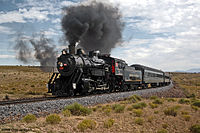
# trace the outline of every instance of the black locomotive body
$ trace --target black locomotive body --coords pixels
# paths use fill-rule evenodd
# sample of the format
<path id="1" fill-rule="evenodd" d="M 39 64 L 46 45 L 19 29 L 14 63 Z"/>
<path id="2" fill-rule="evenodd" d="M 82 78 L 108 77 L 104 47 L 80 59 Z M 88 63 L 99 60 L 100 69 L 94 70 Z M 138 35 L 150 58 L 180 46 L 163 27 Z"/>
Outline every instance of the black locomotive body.
<path id="1" fill-rule="evenodd" d="M 87 55 L 83 54 L 82 50 L 78 49 L 77 54 L 69 54 L 66 50 L 62 51 L 62 55 L 57 59 L 57 68 L 58 72 L 54 72 L 50 79 L 48 83 L 48 92 L 53 95 L 60 96 L 71 96 L 79 94 L 80 95 L 84 95 L 89 93 L 96 92 L 99 90 L 106 90 L 107 92 L 120 91 L 127 91 L 127 90 L 147 88 L 151 86 L 162 86 L 166 85 L 170 83 L 169 75 L 167 75 L 163 72 L 159 70 L 147 67 L 140 65 L 134 65 L 128 66 L 126 62 L 122 60 L 115 58 L 111 57 L 106 54 L 100 54 L 96 51 L 91 52 Z"/>

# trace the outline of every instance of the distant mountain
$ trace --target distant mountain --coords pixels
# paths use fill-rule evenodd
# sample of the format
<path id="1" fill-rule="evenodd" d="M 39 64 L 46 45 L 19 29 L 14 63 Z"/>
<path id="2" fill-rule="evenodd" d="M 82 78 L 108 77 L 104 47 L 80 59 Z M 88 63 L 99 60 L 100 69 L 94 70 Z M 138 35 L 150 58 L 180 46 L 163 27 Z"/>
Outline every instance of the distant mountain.
<path id="1" fill-rule="evenodd" d="M 194 73 L 195 72 L 200 72 L 200 68 L 193 68 L 195 69 L 190 69 L 185 72 L 190 72 Z"/>
<path id="2" fill-rule="evenodd" d="M 174 72 L 182 72 L 195 73 L 200 73 L 200 68 L 192 68 L 194 69 L 184 70 L 178 70 Z"/>

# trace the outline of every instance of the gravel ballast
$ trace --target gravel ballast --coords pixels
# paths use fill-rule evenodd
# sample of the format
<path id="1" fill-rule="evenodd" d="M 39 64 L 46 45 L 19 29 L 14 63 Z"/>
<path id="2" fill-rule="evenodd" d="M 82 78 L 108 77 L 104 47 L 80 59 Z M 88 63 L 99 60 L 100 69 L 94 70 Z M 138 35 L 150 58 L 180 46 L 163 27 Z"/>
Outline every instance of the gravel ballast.
<path id="1" fill-rule="evenodd" d="M 122 100 L 134 94 L 139 95 L 143 97 L 148 97 L 156 94 L 161 95 L 166 93 L 172 89 L 173 88 L 173 84 L 169 84 L 171 85 L 164 87 L 156 88 L 141 90 L 125 92 L 118 93 L 104 94 L 92 96 L 88 96 L 79 98 L 67 99 L 61 99 L 57 100 L 43 101 L 35 103 L 29 103 L 10 105 L 0 106 L 0 123 L 4 123 L 15 120 L 19 120 L 20 119 L 29 113 L 34 114 L 37 116 L 44 116 L 51 113 L 58 113 L 66 106 L 75 102 L 79 103 L 85 106 L 91 106 L 93 105 L 106 103 L 118 101 Z"/>

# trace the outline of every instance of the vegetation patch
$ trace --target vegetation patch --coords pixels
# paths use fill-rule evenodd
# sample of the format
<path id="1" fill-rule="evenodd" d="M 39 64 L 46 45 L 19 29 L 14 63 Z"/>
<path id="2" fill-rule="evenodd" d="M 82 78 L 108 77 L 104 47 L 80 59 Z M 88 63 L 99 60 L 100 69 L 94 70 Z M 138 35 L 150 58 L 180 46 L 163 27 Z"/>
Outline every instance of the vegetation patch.
<path id="1" fill-rule="evenodd" d="M 32 114 L 27 114 L 29 115 L 26 115 L 23 119 L 24 122 L 29 123 L 35 122 L 37 120 L 36 116 Z"/>
<path id="2" fill-rule="evenodd" d="M 69 105 L 64 108 L 64 110 L 69 110 L 70 111 L 72 115 L 77 115 L 77 116 L 81 115 L 85 116 L 91 114 L 92 110 L 88 108 L 83 106 L 83 105 L 76 103 Z"/>
<path id="3" fill-rule="evenodd" d="M 166 124 L 162 124 L 162 126 L 165 130 L 168 126 L 168 124 L 164 123 Z"/>
<path id="4" fill-rule="evenodd" d="M 57 124 L 61 122 L 61 119 L 59 115 L 55 114 L 51 114 L 46 117 L 46 122 L 49 124 Z"/>
<path id="5" fill-rule="evenodd" d="M 200 100 L 193 102 L 192 105 L 200 108 Z"/>
<path id="6" fill-rule="evenodd" d="M 88 119 L 86 119 L 84 120 L 78 124 L 77 128 L 81 131 L 83 132 L 84 131 L 87 129 L 95 129 L 96 126 L 96 122 L 94 120 Z"/>
<path id="7" fill-rule="evenodd" d="M 123 105 L 118 104 L 114 104 L 112 107 L 115 112 L 116 113 L 120 113 L 124 112 L 125 106 Z"/>
<path id="8" fill-rule="evenodd" d="M 153 100 L 158 99 L 158 97 L 156 96 L 151 96 L 150 99 Z"/>
<path id="9" fill-rule="evenodd" d="M 190 100 L 188 99 L 181 98 L 178 102 L 178 103 L 183 104 L 190 104 Z"/>
<path id="10" fill-rule="evenodd" d="M 139 96 L 137 95 L 133 95 L 128 98 L 126 99 L 129 101 L 133 103 L 135 103 L 142 100 L 143 99 Z"/>
<path id="11" fill-rule="evenodd" d="M 163 104 L 163 100 L 159 99 L 155 99 L 153 102 L 153 104 Z"/>
<path id="12" fill-rule="evenodd" d="M 191 117 L 190 115 L 183 115 L 183 117 L 185 121 L 189 121 Z"/>
<path id="13" fill-rule="evenodd" d="M 71 115 L 71 111 L 67 109 L 65 110 L 63 110 L 62 113 L 65 117 L 70 117 Z"/>
<path id="14" fill-rule="evenodd" d="M 115 121 L 113 119 L 109 119 L 105 121 L 104 122 L 104 127 L 107 128 L 108 128 L 112 127 Z"/>
<path id="15" fill-rule="evenodd" d="M 134 104 L 131 106 L 135 109 L 142 109 L 146 107 L 148 105 L 144 102 L 139 102 L 141 103 Z"/>
<path id="16" fill-rule="evenodd" d="M 142 118 L 136 118 L 135 121 L 135 123 L 139 125 L 143 125 L 144 121 Z"/>
<path id="17" fill-rule="evenodd" d="M 141 109 L 133 109 L 133 113 L 138 117 L 142 116 L 143 113 Z"/>
<path id="18" fill-rule="evenodd" d="M 153 109 L 158 107 L 158 105 L 153 103 L 149 103 L 149 106 Z"/>
<path id="19" fill-rule="evenodd" d="M 167 101 L 170 102 L 176 102 L 176 99 L 174 98 L 168 98 Z"/>
<path id="20" fill-rule="evenodd" d="M 200 133 L 200 124 L 196 124 L 190 127 L 190 131 L 193 133 Z"/>
<path id="21" fill-rule="evenodd" d="M 170 115 L 175 117 L 176 115 L 177 117 L 177 107 L 168 107 L 168 108 L 164 110 L 164 114 L 166 115 Z"/>

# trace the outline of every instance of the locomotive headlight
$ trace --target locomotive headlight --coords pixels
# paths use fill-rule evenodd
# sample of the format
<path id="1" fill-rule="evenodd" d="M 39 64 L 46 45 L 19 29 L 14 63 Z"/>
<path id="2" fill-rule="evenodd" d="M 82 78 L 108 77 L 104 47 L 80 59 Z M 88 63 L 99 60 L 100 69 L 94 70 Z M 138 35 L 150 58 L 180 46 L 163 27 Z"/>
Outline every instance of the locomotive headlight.
<path id="1" fill-rule="evenodd" d="M 63 67 L 63 63 L 61 61 L 60 66 Z"/>

